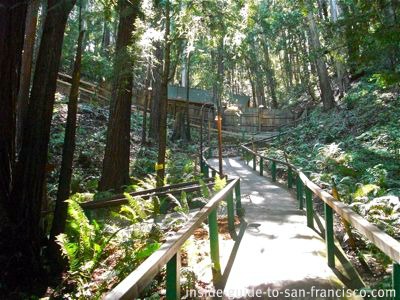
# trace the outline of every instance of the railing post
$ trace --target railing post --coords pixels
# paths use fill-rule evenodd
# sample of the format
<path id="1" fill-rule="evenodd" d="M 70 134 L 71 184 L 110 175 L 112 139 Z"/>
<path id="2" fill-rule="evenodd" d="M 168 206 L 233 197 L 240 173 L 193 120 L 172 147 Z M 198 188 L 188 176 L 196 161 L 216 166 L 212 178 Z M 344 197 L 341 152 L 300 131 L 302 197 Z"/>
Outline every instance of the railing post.
<path id="1" fill-rule="evenodd" d="M 238 217 L 242 217 L 243 215 L 242 205 L 241 200 L 240 180 L 239 178 L 235 187 L 235 193 L 236 209 L 236 213 Z"/>
<path id="2" fill-rule="evenodd" d="M 400 264 L 396 263 L 393 264 L 392 281 L 392 289 L 393 289 L 395 294 L 393 300 L 399 300 L 400 298 Z"/>
<path id="3" fill-rule="evenodd" d="M 170 260 L 167 264 L 166 279 L 166 299 L 169 300 L 173 300 L 180 299 L 180 252 L 178 251 Z"/>
<path id="4" fill-rule="evenodd" d="M 211 158 L 212 156 L 212 151 L 211 147 L 209 147 L 208 152 L 208 158 Z"/>
<path id="5" fill-rule="evenodd" d="M 213 168 L 212 170 L 212 178 L 215 178 L 216 176 L 216 172 Z"/>
<path id="6" fill-rule="evenodd" d="M 259 166 L 260 170 L 260 176 L 263 176 L 264 162 L 262 157 L 260 157 L 260 163 L 259 161 L 260 164 L 260 168 Z"/>
<path id="7" fill-rule="evenodd" d="M 297 197 L 300 211 L 301 210 L 303 209 L 303 182 L 302 182 L 300 177 L 298 174 L 297 179 L 297 185 L 296 183 L 297 191 Z"/>
<path id="8" fill-rule="evenodd" d="M 204 162 L 202 158 L 200 158 L 200 173 L 204 174 Z"/>
<path id="9" fill-rule="evenodd" d="M 228 223 L 228 228 L 230 231 L 234 231 L 235 229 L 235 223 L 234 225 L 235 219 L 234 209 L 233 196 L 233 191 L 230 191 L 226 198 L 227 204 Z"/>
<path id="10" fill-rule="evenodd" d="M 204 166 L 204 168 L 205 178 L 209 178 L 209 167 L 206 163 Z"/>
<path id="11" fill-rule="evenodd" d="M 272 161 L 271 171 L 272 181 L 275 182 L 276 180 L 276 162 L 274 161 Z"/>
<path id="12" fill-rule="evenodd" d="M 334 266 L 335 268 L 334 246 L 334 242 L 333 221 L 333 211 L 331 207 L 326 203 L 324 203 L 325 221 L 325 236 L 327 251 L 327 256 L 328 266 L 333 268 Z"/>
<path id="13" fill-rule="evenodd" d="M 221 270 L 219 252 L 218 226 L 217 215 L 217 208 L 215 208 L 209 215 L 208 219 L 209 223 L 210 250 L 210 254 L 212 263 L 212 270 L 214 286 L 218 285 L 220 281 L 221 277 Z"/>
<path id="14" fill-rule="evenodd" d="M 257 155 L 253 154 L 253 170 L 256 170 L 256 156 Z"/>
<path id="15" fill-rule="evenodd" d="M 290 190 L 293 186 L 293 175 L 292 168 L 290 167 L 288 167 L 288 187 Z"/>
<path id="16" fill-rule="evenodd" d="M 311 190 L 307 187 L 305 187 L 306 203 L 307 224 L 308 227 L 312 228 L 314 227 L 314 223 L 313 214 L 314 216 L 313 207 L 312 194 Z"/>

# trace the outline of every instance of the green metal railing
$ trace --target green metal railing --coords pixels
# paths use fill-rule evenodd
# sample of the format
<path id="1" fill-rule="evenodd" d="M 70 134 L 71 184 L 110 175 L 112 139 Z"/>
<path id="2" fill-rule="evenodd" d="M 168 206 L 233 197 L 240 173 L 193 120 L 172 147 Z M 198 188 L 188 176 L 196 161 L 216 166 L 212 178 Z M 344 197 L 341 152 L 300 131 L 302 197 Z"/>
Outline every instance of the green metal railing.
<path id="1" fill-rule="evenodd" d="M 325 237 L 327 252 L 327 263 L 331 268 L 335 267 L 335 254 L 333 218 L 335 212 L 351 225 L 389 257 L 393 260 L 392 287 L 395 292 L 395 300 L 400 300 L 400 242 L 396 240 L 356 213 L 347 205 L 339 201 L 327 192 L 322 189 L 313 182 L 300 170 L 290 163 L 282 161 L 272 158 L 266 157 L 254 151 L 248 147 L 251 143 L 241 145 L 244 154 L 249 153 L 253 162 L 253 169 L 257 171 L 257 158 L 259 158 L 259 167 L 260 175 L 263 176 L 264 172 L 264 165 L 267 161 L 271 163 L 271 176 L 273 183 L 277 178 L 277 164 L 282 165 L 286 168 L 287 176 L 287 184 L 289 189 L 292 189 L 294 181 L 296 181 L 296 192 L 299 210 L 304 210 L 304 194 L 305 196 L 305 203 L 307 223 L 307 227 L 314 228 L 314 218 L 313 195 L 324 202 L 325 222 Z"/>
<path id="2" fill-rule="evenodd" d="M 238 208 L 241 208 L 240 179 L 236 178 L 228 182 L 227 186 L 210 199 L 210 201 L 186 224 L 173 236 L 169 238 L 159 249 L 148 258 L 134 271 L 114 288 L 104 299 L 135 299 L 139 297 L 142 290 L 148 286 L 151 281 L 161 270 L 166 264 L 166 300 L 173 300 L 180 299 L 180 248 L 201 224 L 208 218 L 210 248 L 210 255 L 212 263 L 213 282 L 217 287 L 220 283 L 224 275 L 221 269 L 219 250 L 218 223 L 217 218 L 218 205 L 223 201 L 227 201 L 228 219 L 228 226 L 230 230 L 234 230 L 235 207 L 234 202 L 236 200 L 236 214 L 238 214 Z"/>

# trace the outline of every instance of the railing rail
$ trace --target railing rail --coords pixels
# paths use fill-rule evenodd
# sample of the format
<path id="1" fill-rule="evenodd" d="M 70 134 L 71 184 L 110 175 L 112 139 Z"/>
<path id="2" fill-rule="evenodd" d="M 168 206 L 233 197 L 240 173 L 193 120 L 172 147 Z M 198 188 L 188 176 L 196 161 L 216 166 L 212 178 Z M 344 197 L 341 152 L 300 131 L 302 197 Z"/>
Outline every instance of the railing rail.
<path id="1" fill-rule="evenodd" d="M 157 196 L 163 196 L 167 194 L 171 194 L 174 195 L 179 194 L 182 192 L 191 192 L 198 191 L 202 188 L 200 182 L 196 181 L 182 183 L 171 185 L 165 186 L 157 188 L 134 192 L 128 193 L 131 197 L 138 197 L 147 198 Z M 87 202 L 81 203 L 81 207 L 86 210 L 102 208 L 109 208 L 122 205 L 129 202 L 123 194 L 118 194 L 106 199 L 89 201 Z M 205 178 L 204 181 L 205 185 L 209 187 L 214 185 L 214 178 Z"/>
<path id="2" fill-rule="evenodd" d="M 135 270 L 114 288 L 110 293 L 106 295 L 105 299 L 135 299 L 139 297 L 141 292 L 161 270 L 167 264 L 167 290 L 166 299 L 170 300 L 180 299 L 179 293 L 180 293 L 179 281 L 180 249 L 185 242 L 201 224 L 207 217 L 209 225 L 210 249 L 212 264 L 214 284 L 217 284 L 221 277 L 221 270 L 219 258 L 218 230 L 217 215 L 217 207 L 223 200 L 227 201 L 229 224 L 234 224 L 233 203 L 234 189 L 235 191 L 235 201 L 240 203 L 240 179 L 236 178 L 229 182 L 226 187 L 213 196 L 207 204 L 173 236 L 169 238 L 159 249 L 148 258 Z M 239 195 L 237 192 L 239 188 Z"/>
<path id="3" fill-rule="evenodd" d="M 289 189 L 293 187 L 294 175 L 296 175 L 296 191 L 299 209 L 303 209 L 304 203 L 304 193 L 306 205 L 307 225 L 312 228 L 314 227 L 312 196 L 313 194 L 324 202 L 325 216 L 325 236 L 327 248 L 327 260 L 330 267 L 335 267 L 333 215 L 333 210 L 377 247 L 385 254 L 393 260 L 393 288 L 396 293 L 395 299 L 400 299 L 400 242 L 396 240 L 355 212 L 346 204 L 335 199 L 332 195 L 325 191 L 312 181 L 299 169 L 292 164 L 287 162 L 261 155 L 248 147 L 251 143 L 240 145 L 244 152 L 250 153 L 253 157 L 253 169 L 257 170 L 257 157 L 258 160 L 260 175 L 263 175 L 265 161 L 271 161 L 271 173 L 272 181 L 276 181 L 276 172 L 277 164 L 286 166 L 288 175 L 287 181 Z"/>

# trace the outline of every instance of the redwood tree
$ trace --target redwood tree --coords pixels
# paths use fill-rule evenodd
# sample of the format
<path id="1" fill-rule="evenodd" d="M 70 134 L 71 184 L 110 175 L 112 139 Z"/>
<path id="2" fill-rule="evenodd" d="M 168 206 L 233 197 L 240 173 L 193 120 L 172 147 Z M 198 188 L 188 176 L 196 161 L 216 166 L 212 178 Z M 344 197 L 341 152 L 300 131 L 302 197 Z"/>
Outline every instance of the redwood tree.
<path id="1" fill-rule="evenodd" d="M 15 106 L 17 99 L 21 60 L 21 54 L 23 46 L 26 10 L 26 3 L 21 3 L 17 0 L 2 1 L 0 8 L 0 117 L 0 224 L 0 263 L 2 270 L 0 273 L 0 298 L 5 294 L 3 289 L 7 290 L 15 284 L 10 275 L 14 267 L 10 260 L 15 250 L 12 242 L 14 237 L 10 210 L 12 209 L 12 202 L 10 196 L 12 185 L 12 177 L 14 165 L 15 153 L 14 143 L 15 137 Z"/>
<path id="2" fill-rule="evenodd" d="M 46 17 L 34 75 L 27 115 L 24 125 L 21 150 L 13 174 L 11 195 L 7 207 L 12 225 L 10 232 L 12 237 L 8 242 L 13 252 L 8 258 L 8 269 L 5 265 L 7 284 L 18 286 L 23 289 L 28 289 L 32 286 L 42 283 L 38 279 L 42 274 L 40 254 L 42 245 L 41 241 L 40 226 L 41 206 L 46 172 L 47 154 L 57 77 L 65 27 L 69 13 L 74 5 L 74 0 L 59 1 L 55 0 L 48 0 L 48 12 Z"/>
<path id="3" fill-rule="evenodd" d="M 67 217 L 67 210 L 68 206 L 66 202 L 70 195 L 70 189 L 72 174 L 72 170 L 75 147 L 76 124 L 77 118 L 78 101 L 81 67 L 82 50 L 85 31 L 85 27 L 82 20 L 82 11 L 84 11 L 84 0 L 80 0 L 79 21 L 79 32 L 73 72 L 72 75 L 72 82 L 68 102 L 68 112 L 64 140 L 62 158 L 55 209 L 50 236 L 50 243 L 52 252 L 52 256 L 61 261 L 60 257 L 61 253 L 59 246 L 55 242 L 55 237 L 64 231 Z"/>
<path id="4" fill-rule="evenodd" d="M 170 67 L 170 46 L 171 48 L 170 39 L 170 5 L 169 0 L 167 0 L 165 6 L 165 24 L 164 47 L 164 57 L 163 70 L 161 84 L 160 100 L 159 111 L 159 140 L 157 176 L 157 185 L 158 187 L 163 185 L 165 173 L 165 161 L 166 149 L 167 127 L 167 114 L 168 92 L 168 86 Z"/>
<path id="5" fill-rule="evenodd" d="M 135 28 L 135 20 L 138 14 L 140 1 L 136 0 L 118 0 L 119 22 L 114 63 L 114 79 L 112 93 L 112 99 L 110 107 L 110 112 L 105 153 L 102 174 L 99 186 L 99 190 L 109 190 L 120 191 L 122 186 L 129 184 L 129 167 L 130 145 L 130 124 L 133 78 L 133 62 L 128 49 L 133 42 L 133 38 L 132 34 Z"/>

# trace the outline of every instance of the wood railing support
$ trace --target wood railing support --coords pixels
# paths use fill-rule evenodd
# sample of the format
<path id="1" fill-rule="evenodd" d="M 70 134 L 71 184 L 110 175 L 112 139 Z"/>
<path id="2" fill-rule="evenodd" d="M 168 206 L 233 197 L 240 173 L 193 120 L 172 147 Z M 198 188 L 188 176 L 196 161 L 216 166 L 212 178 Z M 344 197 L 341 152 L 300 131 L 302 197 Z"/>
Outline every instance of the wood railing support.
<path id="1" fill-rule="evenodd" d="M 180 251 L 178 251 L 170 260 L 167 264 L 166 273 L 166 299 L 169 300 L 173 300 L 180 299 L 180 268 L 181 270 L 180 263 Z"/>
<path id="2" fill-rule="evenodd" d="M 328 266 L 333 268 L 334 266 L 335 268 L 334 246 L 334 240 L 333 219 L 333 211 L 331 207 L 326 203 L 324 203 L 325 221 L 325 236 L 327 251 L 327 258 Z"/>
<path id="3" fill-rule="evenodd" d="M 209 223 L 209 227 L 210 249 L 210 255 L 212 264 L 212 268 L 213 280 L 214 286 L 216 286 L 220 283 L 221 277 L 221 270 L 219 252 L 219 246 L 218 229 L 217 212 L 217 208 L 215 208 L 209 215 L 208 219 Z"/>
<path id="4" fill-rule="evenodd" d="M 292 168 L 288 167 L 288 187 L 290 190 L 293 186 L 293 173 Z"/>
<path id="5" fill-rule="evenodd" d="M 297 176 L 296 186 L 297 188 L 297 197 L 299 209 L 302 210 L 304 206 L 303 205 L 303 182 L 301 180 L 300 176 Z"/>
<path id="6" fill-rule="evenodd" d="M 400 264 L 396 263 L 393 264 L 392 281 L 392 288 L 394 291 L 394 296 L 393 300 L 399 300 L 400 298 Z"/>
<path id="7" fill-rule="evenodd" d="M 244 215 L 242 207 L 241 198 L 240 180 L 240 178 L 235 186 L 235 192 L 236 210 L 236 214 L 238 217 L 242 217 Z"/>
<path id="8" fill-rule="evenodd" d="M 276 162 L 274 161 L 272 161 L 271 170 L 272 182 L 276 182 L 276 168 L 277 170 Z"/>
<path id="9" fill-rule="evenodd" d="M 255 172 L 256 168 L 256 155 L 253 155 L 253 169 Z"/>
<path id="10" fill-rule="evenodd" d="M 260 168 L 259 166 L 260 170 L 260 176 L 263 176 L 264 162 L 263 158 L 261 156 L 260 160 L 259 164 L 260 162 Z"/>
<path id="11" fill-rule="evenodd" d="M 305 187 L 306 205 L 307 224 L 308 227 L 313 228 L 314 226 L 314 218 L 313 203 L 312 194 L 311 190 L 307 187 Z"/>
<path id="12" fill-rule="evenodd" d="M 234 210 L 233 195 L 233 191 L 232 191 L 227 195 L 226 199 L 227 205 L 228 223 L 228 228 L 230 231 L 234 231 L 235 229 L 235 217 Z"/>

